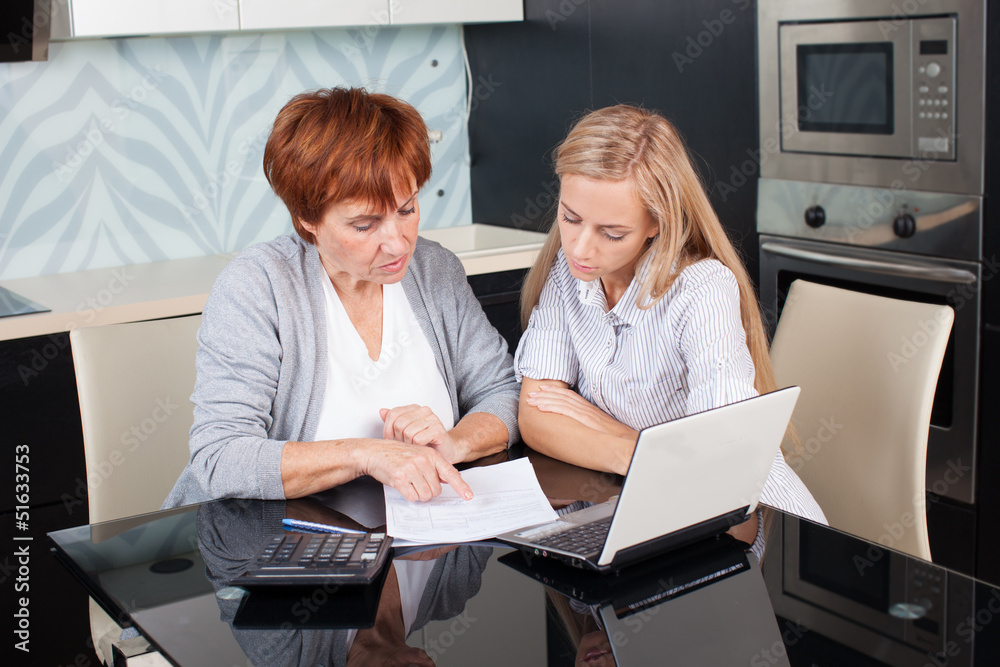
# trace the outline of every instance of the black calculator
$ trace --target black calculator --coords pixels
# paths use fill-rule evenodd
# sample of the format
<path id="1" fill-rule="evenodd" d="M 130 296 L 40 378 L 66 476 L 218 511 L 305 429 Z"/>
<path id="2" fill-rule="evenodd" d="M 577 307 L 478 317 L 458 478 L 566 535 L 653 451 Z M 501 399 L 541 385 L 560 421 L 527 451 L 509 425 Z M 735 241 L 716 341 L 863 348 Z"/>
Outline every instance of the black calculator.
<path id="1" fill-rule="evenodd" d="M 386 563 L 392 539 L 383 532 L 359 533 L 308 533 L 287 531 L 271 538 L 244 573 L 232 581 L 231 585 L 242 586 L 277 585 L 368 584 L 375 579 Z"/>

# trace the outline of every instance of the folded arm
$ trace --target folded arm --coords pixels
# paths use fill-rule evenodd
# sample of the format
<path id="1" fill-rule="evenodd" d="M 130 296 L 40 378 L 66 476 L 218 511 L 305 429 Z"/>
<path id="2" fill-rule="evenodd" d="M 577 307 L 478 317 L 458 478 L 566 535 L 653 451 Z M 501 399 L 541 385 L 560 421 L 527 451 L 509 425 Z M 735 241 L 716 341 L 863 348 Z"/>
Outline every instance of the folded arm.
<path id="1" fill-rule="evenodd" d="M 577 395 L 575 399 L 565 392 L 571 392 L 567 383 L 555 380 L 539 380 L 523 377 L 519 407 L 519 426 L 523 440 L 536 451 L 569 463 L 594 470 L 625 474 L 633 452 L 638 433 L 589 404 L 589 408 L 581 404 L 587 402 Z M 543 384 L 550 389 L 541 390 Z"/>

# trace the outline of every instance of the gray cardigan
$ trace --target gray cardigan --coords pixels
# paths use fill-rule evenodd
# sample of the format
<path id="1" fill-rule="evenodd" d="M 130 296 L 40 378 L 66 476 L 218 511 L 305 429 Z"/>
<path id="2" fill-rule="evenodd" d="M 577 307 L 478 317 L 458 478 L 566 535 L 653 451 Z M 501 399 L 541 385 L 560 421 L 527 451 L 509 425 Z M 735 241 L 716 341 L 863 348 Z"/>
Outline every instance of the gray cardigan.
<path id="1" fill-rule="evenodd" d="M 276 499 L 284 498 L 280 470 L 281 452 L 286 441 L 313 441 L 327 381 L 327 321 L 322 281 L 325 275 L 315 247 L 293 234 L 251 247 L 237 255 L 220 274 L 206 303 L 198 335 L 197 378 L 193 395 L 194 421 L 190 434 L 190 460 L 164 504 L 165 508 L 225 497 Z M 436 243 L 420 238 L 401 286 L 431 347 L 450 394 L 455 422 L 472 411 L 494 414 L 508 427 L 509 444 L 518 440 L 517 413 L 519 390 L 505 341 L 489 323 L 467 281 L 459 259 Z"/>

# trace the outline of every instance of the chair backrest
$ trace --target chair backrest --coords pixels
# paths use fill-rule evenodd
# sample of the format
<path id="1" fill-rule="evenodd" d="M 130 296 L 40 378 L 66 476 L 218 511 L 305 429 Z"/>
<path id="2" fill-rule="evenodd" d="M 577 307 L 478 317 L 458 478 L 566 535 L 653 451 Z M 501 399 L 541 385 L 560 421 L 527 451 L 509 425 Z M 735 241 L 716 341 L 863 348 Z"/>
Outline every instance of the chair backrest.
<path id="1" fill-rule="evenodd" d="M 789 465 L 798 473 L 824 511 L 831 526 L 930 561 L 925 505 L 926 452 L 935 387 L 955 315 L 951 307 L 892 299 L 798 280 L 791 284 L 771 346 L 771 357 L 778 386 L 797 385 L 803 389 L 792 419 L 802 445 L 798 453 L 787 457 Z"/>
<path id="2" fill-rule="evenodd" d="M 188 436 L 193 419 L 193 407 L 190 400 L 195 380 L 196 333 L 201 321 L 201 314 L 178 318 L 74 329 L 70 335 L 81 413 L 86 465 L 90 523 L 97 523 L 158 510 L 189 459 Z"/>

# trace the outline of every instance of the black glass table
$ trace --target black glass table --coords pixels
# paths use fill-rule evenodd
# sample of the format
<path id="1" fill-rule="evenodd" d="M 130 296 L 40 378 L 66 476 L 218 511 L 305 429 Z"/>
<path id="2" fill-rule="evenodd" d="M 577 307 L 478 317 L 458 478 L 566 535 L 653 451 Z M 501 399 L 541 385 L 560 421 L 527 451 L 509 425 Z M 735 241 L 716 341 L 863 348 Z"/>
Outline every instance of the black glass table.
<path id="1" fill-rule="evenodd" d="M 167 659 L 181 666 L 381 664 L 387 655 L 419 649 L 436 665 L 875 665 L 1000 665 L 1000 589 L 776 510 L 768 510 L 766 548 L 760 563 L 743 543 L 724 535 L 610 575 L 594 575 L 492 544 L 453 545 L 396 555 L 381 579 L 370 587 L 328 586 L 246 590 L 229 585 L 288 516 L 327 511 L 330 499 L 299 501 L 226 500 L 50 533 L 53 551 L 109 614 L 125 626 L 134 625 Z M 544 490 L 554 503 L 603 499 L 615 493 L 620 477 L 593 473 L 531 455 Z M 350 484 L 337 491 L 340 507 L 353 490 Z"/>

